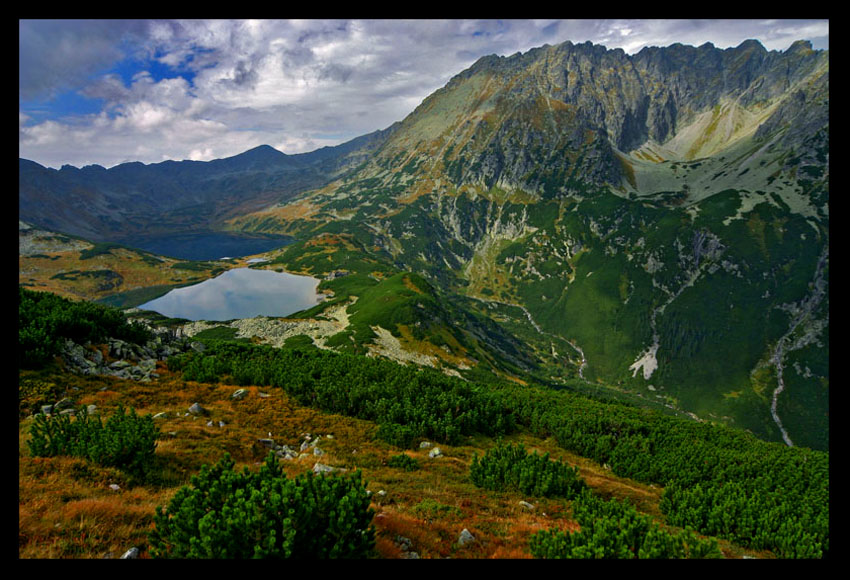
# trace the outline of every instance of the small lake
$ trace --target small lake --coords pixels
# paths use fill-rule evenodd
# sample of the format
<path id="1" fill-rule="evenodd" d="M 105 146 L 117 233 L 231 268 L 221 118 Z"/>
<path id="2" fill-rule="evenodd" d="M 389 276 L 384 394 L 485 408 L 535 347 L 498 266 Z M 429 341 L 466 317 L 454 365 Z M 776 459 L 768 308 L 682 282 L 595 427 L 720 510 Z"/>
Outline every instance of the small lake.
<path id="1" fill-rule="evenodd" d="M 261 316 L 284 317 L 319 304 L 320 298 L 316 291 L 320 280 L 311 277 L 245 268 L 238 268 L 227 271 L 215 278 L 190 286 L 172 290 L 163 296 L 137 307 L 144 310 L 151 310 L 169 317 L 196 320 L 220 321 Z"/>
<path id="2" fill-rule="evenodd" d="M 170 234 L 143 236 L 134 236 L 116 240 L 123 245 L 144 250 L 159 255 L 188 260 L 216 260 L 226 257 L 234 258 L 257 254 L 288 245 L 294 241 L 292 238 L 282 236 L 260 235 L 249 235 L 233 232 L 200 231 L 198 232 L 179 232 Z"/>

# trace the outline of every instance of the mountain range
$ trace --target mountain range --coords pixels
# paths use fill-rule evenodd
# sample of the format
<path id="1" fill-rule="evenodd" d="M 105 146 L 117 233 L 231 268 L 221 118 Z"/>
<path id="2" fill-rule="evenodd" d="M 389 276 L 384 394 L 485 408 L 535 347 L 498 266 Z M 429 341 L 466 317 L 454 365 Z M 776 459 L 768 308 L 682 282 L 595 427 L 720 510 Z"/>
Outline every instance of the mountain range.
<path id="1" fill-rule="evenodd" d="M 98 241 L 119 241 L 127 235 L 206 229 L 293 235 L 297 240 L 270 265 L 326 278 L 343 268 L 350 275 L 324 283 L 337 297 L 327 307 L 356 298 L 357 329 L 328 342 L 339 349 L 354 349 L 386 330 L 404 345 L 441 349 L 446 369 L 464 376 L 485 365 L 514 381 L 544 381 L 554 387 L 624 395 L 746 429 L 765 439 L 826 450 L 829 443 L 829 54 L 799 40 L 785 51 L 768 51 L 754 40 L 730 49 L 678 45 L 646 48 L 633 55 L 589 43 L 545 46 L 509 57 L 484 57 L 424 100 L 409 116 L 388 128 L 335 147 L 289 156 L 264 145 L 228 159 L 52 169 L 20 159 L 19 218 L 29 224 Z M 377 313 L 391 304 L 404 306 L 402 314 Z"/>

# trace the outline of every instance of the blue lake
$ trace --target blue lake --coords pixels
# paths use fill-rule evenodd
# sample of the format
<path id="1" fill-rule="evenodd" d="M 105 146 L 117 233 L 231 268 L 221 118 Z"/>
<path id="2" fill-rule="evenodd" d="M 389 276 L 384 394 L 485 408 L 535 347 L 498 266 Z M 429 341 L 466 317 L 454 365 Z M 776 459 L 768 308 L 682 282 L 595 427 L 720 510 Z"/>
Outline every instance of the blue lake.
<path id="1" fill-rule="evenodd" d="M 188 260 L 216 260 L 226 257 L 234 258 L 257 254 L 288 245 L 294 241 L 292 238 L 280 236 L 262 236 L 228 232 L 200 231 L 202 232 L 187 232 L 149 236 L 134 236 L 118 240 L 121 244 L 140 249 L 159 255 Z"/>
<path id="2" fill-rule="evenodd" d="M 225 272 L 217 277 L 191 286 L 175 289 L 160 297 L 139 306 L 142 310 L 151 310 L 169 317 L 194 320 L 222 321 L 241 318 L 249 318 L 263 315 L 267 316 L 284 317 L 319 304 L 320 298 L 316 291 L 320 280 L 314 278 L 270 271 L 245 268 L 237 268 Z"/>

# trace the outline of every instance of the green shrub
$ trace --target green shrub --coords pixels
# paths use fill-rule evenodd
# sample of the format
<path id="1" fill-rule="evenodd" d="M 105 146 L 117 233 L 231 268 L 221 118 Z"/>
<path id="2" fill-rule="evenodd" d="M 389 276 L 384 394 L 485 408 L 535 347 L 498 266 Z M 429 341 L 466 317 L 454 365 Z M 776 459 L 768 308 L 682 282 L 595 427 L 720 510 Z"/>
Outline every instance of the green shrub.
<path id="1" fill-rule="evenodd" d="M 129 323 L 123 313 L 119 310 L 90 302 L 75 302 L 47 292 L 35 292 L 19 287 L 19 341 L 18 345 L 19 367 L 31 369 L 39 368 L 50 362 L 51 358 L 60 352 L 64 339 L 70 339 L 79 344 L 103 342 L 109 337 L 142 344 L 151 338 L 151 332 L 136 323 Z"/>
<path id="2" fill-rule="evenodd" d="M 475 454 L 470 467 L 470 478 L 476 486 L 498 491 L 515 490 L 527 495 L 547 497 L 557 496 L 571 498 L 587 486 L 578 474 L 578 470 L 560 461 L 549 460 L 549 453 L 540 456 L 537 452 L 528 454 L 522 445 L 506 445 L 499 443 L 496 448 L 489 450 L 480 460 Z"/>
<path id="3" fill-rule="evenodd" d="M 615 500 L 604 501 L 586 489 L 573 503 L 574 516 L 582 528 L 577 532 L 549 531 L 538 532 L 531 537 L 529 547 L 534 558 L 611 559 L 695 559 L 722 557 L 715 539 L 705 540 L 698 537 L 689 529 L 674 534 L 663 529 L 646 515 L 641 514 L 627 502 Z"/>
<path id="4" fill-rule="evenodd" d="M 416 459 L 404 454 L 400 454 L 390 458 L 388 461 L 388 466 L 403 469 L 408 472 L 417 470 L 421 467 L 419 463 Z"/>
<path id="5" fill-rule="evenodd" d="M 98 416 L 89 416 L 85 407 L 78 408 L 75 416 L 37 414 L 30 430 L 29 448 L 32 455 L 42 457 L 65 455 L 84 458 L 104 466 L 116 467 L 136 475 L 144 475 L 149 471 L 154 458 L 156 443 L 159 432 L 150 414 L 139 418 L 132 407 L 127 414 L 121 405 L 117 410 L 104 424 Z"/>
<path id="6" fill-rule="evenodd" d="M 156 558 L 300 558 L 365 558 L 374 554 L 375 530 L 371 523 L 374 514 L 359 470 L 351 475 L 316 475 L 310 472 L 289 480 L 271 452 L 257 474 L 245 468 L 241 473 L 234 471 L 234 461 L 227 454 L 214 466 L 205 465 L 189 486 L 179 489 L 165 511 L 161 506 L 156 509 L 155 528 L 149 535 L 152 556 Z"/>

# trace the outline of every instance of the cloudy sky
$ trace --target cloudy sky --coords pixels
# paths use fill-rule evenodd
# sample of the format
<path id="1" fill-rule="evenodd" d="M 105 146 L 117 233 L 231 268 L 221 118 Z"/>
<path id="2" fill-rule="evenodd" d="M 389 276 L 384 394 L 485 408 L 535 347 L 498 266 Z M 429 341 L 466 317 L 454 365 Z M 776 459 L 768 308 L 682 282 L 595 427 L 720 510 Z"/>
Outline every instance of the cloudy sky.
<path id="1" fill-rule="evenodd" d="M 19 155 L 52 168 L 98 164 L 108 167 L 127 161 L 206 160 L 231 156 L 265 143 L 291 155 L 337 144 L 388 126 L 409 114 L 422 100 L 481 57 L 492 53 L 506 56 L 545 44 L 589 41 L 633 53 L 646 46 L 664 46 L 677 42 L 697 46 L 709 41 L 720 48 L 736 46 L 746 39 L 756 38 L 769 50 L 785 50 L 795 39 L 809 39 L 816 49 L 829 49 L 829 20 L 272 20 L 20 20 L 19 25 Z"/>

